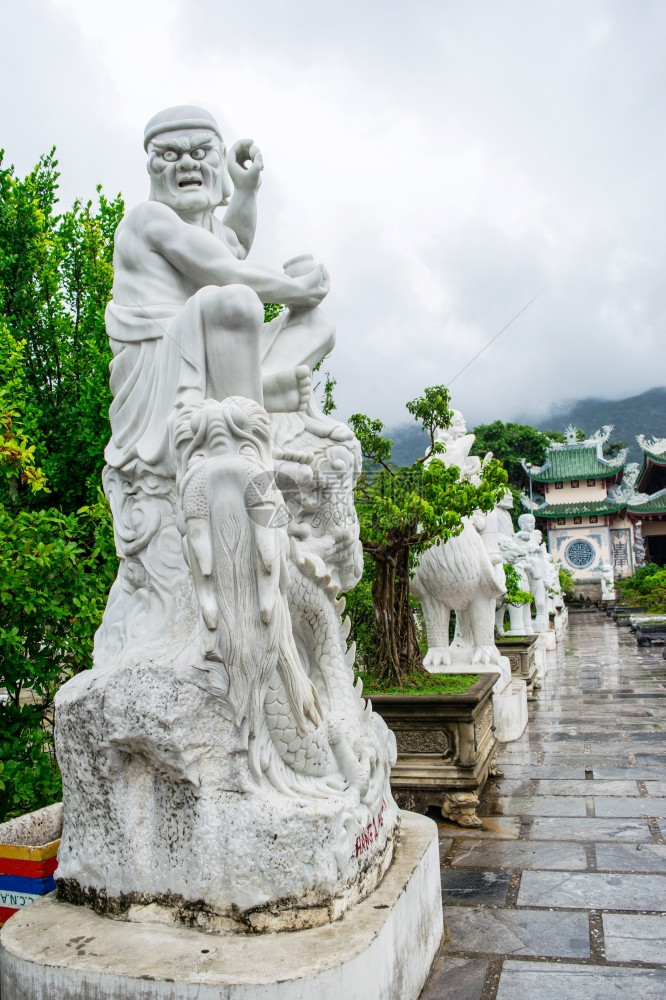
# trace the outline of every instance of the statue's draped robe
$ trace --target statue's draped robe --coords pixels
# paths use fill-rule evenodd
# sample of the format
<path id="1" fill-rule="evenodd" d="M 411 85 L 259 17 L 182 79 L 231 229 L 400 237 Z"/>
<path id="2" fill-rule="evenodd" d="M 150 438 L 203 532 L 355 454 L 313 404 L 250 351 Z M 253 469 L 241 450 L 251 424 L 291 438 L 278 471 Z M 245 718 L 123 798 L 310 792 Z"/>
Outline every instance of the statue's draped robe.
<path id="1" fill-rule="evenodd" d="M 106 309 L 106 326 L 114 356 L 110 366 L 110 386 L 113 396 L 110 412 L 112 437 L 105 451 L 106 463 L 122 470 L 138 460 L 155 473 L 166 476 L 176 474 L 169 444 L 169 418 L 176 409 L 206 398 L 205 322 L 198 296 L 194 295 L 185 304 L 137 306 L 127 306 L 111 301 Z M 284 321 L 279 315 L 263 330 L 264 354 L 272 346 Z M 220 387 L 218 398 L 222 399 L 231 393 Z"/>
<path id="2" fill-rule="evenodd" d="M 205 398 L 205 358 L 203 333 L 200 316 L 186 316 L 191 305 L 123 306 L 111 301 L 106 309 L 106 326 L 114 356 L 110 368 L 110 386 L 113 396 L 110 412 L 112 436 L 105 452 L 106 461 L 112 467 L 125 468 L 138 459 L 156 473 L 166 475 L 173 474 L 173 463 L 170 455 L 168 435 L 168 418 L 177 404 Z"/>

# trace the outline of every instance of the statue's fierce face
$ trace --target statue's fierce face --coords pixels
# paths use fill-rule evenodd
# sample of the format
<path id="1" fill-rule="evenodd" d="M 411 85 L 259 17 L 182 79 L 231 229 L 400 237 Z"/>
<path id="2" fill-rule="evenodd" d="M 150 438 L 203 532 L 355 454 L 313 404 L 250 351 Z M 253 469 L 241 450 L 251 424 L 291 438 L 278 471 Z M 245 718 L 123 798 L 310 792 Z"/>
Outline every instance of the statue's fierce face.
<path id="1" fill-rule="evenodd" d="M 227 202 L 231 192 L 231 185 L 225 162 L 225 149 L 215 132 L 198 129 L 183 129 L 158 134 L 150 142 L 148 148 L 149 159 L 147 166 L 151 181 L 151 199 L 164 203 L 179 213 L 186 213 L 210 210 Z"/>

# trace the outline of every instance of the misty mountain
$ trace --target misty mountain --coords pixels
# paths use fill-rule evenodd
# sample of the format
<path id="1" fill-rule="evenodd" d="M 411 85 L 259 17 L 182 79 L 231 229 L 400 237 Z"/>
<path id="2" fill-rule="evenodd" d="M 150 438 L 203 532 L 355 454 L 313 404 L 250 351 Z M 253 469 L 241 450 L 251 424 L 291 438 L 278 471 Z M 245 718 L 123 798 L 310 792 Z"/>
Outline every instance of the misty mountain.
<path id="1" fill-rule="evenodd" d="M 513 418 L 518 423 L 530 424 L 543 431 L 563 431 L 569 424 L 582 429 L 588 437 L 605 424 L 614 424 L 611 441 L 622 441 L 629 449 L 628 461 L 640 462 L 642 455 L 635 436 L 642 433 L 647 437 L 666 437 L 666 387 L 657 387 L 638 395 L 619 400 L 606 400 L 591 398 L 563 403 L 554 408 L 548 416 L 533 420 L 528 417 L 520 416 Z M 401 426 L 387 429 L 386 435 L 394 440 L 392 458 L 397 465 L 408 465 L 424 454 L 429 442 L 428 437 L 414 421 Z"/>
<path id="2" fill-rule="evenodd" d="M 395 428 L 388 428 L 384 435 L 393 439 L 393 447 L 391 455 L 392 461 L 398 465 L 410 465 L 418 458 L 424 456 L 430 442 L 429 437 L 416 422 L 411 423 Z"/>
<path id="3" fill-rule="evenodd" d="M 656 387 L 636 396 L 618 400 L 605 400 L 590 398 L 559 405 L 546 417 L 534 421 L 533 425 L 539 430 L 562 431 L 570 424 L 582 429 L 588 437 L 602 426 L 608 424 L 615 425 L 610 441 L 622 441 L 629 449 L 628 461 L 641 462 L 642 454 L 636 440 L 636 435 L 643 433 L 646 437 L 666 437 L 666 387 Z M 519 421 L 527 424 L 532 422 L 528 419 Z"/>

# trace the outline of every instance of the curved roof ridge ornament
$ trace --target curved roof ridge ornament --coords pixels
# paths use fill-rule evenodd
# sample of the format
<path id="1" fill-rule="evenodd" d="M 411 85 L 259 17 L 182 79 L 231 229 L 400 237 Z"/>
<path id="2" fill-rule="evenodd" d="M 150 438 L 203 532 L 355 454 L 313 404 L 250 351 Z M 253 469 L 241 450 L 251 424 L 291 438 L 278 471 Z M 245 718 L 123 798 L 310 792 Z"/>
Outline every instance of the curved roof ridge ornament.
<path id="1" fill-rule="evenodd" d="M 650 439 L 647 439 L 644 434 L 640 434 L 635 437 L 640 447 L 643 452 L 655 454 L 662 454 L 666 452 L 666 438 L 658 438 L 654 436 Z"/>
<path id="2" fill-rule="evenodd" d="M 547 460 L 542 466 L 529 464 L 525 458 L 521 458 L 520 461 L 522 467 L 528 475 L 535 475 L 550 467 L 550 462 Z"/>
<path id="3" fill-rule="evenodd" d="M 611 434 L 614 429 L 614 424 L 607 424 L 609 425 L 604 425 L 593 433 L 590 438 L 584 441 L 584 444 L 588 445 L 592 445 L 600 443 L 603 445 L 609 441 Z"/>

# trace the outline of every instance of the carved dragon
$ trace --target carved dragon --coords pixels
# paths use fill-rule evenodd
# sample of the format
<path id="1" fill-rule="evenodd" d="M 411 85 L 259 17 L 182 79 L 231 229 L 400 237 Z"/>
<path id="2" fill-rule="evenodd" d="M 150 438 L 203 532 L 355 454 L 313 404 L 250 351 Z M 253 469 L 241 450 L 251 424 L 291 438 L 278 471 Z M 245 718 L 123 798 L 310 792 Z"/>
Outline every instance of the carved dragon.
<path id="1" fill-rule="evenodd" d="M 350 447 L 329 440 L 314 461 L 318 475 L 300 474 L 301 489 L 287 491 L 287 504 L 277 484 L 294 472 L 294 451 L 276 450 L 292 459 L 280 462 L 275 473 L 268 414 L 254 401 L 231 397 L 221 403 L 209 400 L 182 409 L 174 424 L 183 532 L 202 619 L 202 670 L 207 688 L 217 693 L 238 728 L 247 727 L 250 766 L 257 781 L 264 777 L 283 792 L 330 794 L 331 789 L 353 789 L 358 800 L 377 813 L 387 775 L 385 747 L 389 749 L 389 765 L 395 758 L 392 736 L 353 682 L 354 648 L 345 648 L 350 622 L 343 623 L 344 599 L 337 600 L 342 577 L 350 584 L 349 556 L 353 583 L 358 577 L 358 530 L 356 520 L 338 526 L 339 505 L 322 503 L 322 475 L 326 469 L 329 494 L 337 472 L 338 493 L 347 496 L 358 472 L 350 474 Z M 334 578 L 313 543 L 313 517 L 326 528 L 318 534 L 322 556 L 339 559 Z"/>

